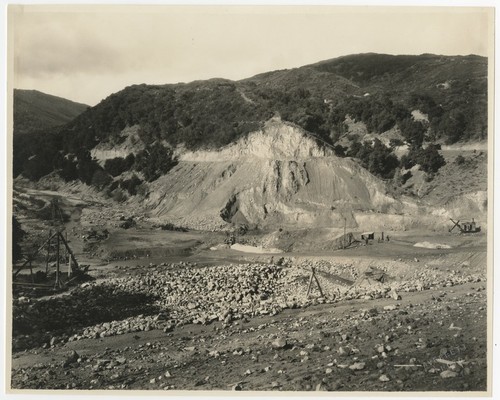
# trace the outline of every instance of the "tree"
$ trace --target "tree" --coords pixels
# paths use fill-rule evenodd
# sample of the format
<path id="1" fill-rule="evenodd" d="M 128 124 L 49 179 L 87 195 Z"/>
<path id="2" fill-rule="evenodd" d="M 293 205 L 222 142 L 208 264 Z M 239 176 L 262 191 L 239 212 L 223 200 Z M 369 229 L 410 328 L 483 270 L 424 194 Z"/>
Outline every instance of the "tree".
<path id="1" fill-rule="evenodd" d="M 438 152 L 437 146 L 430 144 L 421 152 L 420 162 L 419 163 L 424 171 L 428 173 L 433 173 L 437 172 L 440 168 L 446 164 L 444 157 Z"/>
<path id="2" fill-rule="evenodd" d="M 118 157 L 111 159 L 106 160 L 104 168 L 111 176 L 115 177 L 130 169 L 134 163 L 135 157 L 133 153 L 130 153 L 126 158 Z"/>
<path id="3" fill-rule="evenodd" d="M 120 188 L 127 190 L 130 195 L 136 195 L 138 186 L 142 184 L 144 182 L 134 174 L 130 179 L 122 181 L 120 184 Z"/>
<path id="4" fill-rule="evenodd" d="M 464 159 L 466 158 L 462 156 L 464 155 L 458 155 L 455 159 L 455 161 L 454 159 L 455 164 L 459 165 L 463 165 L 464 164 L 466 160 Z"/>
<path id="5" fill-rule="evenodd" d="M 394 150 L 396 147 L 403 146 L 404 144 L 404 143 L 401 139 L 397 138 L 392 138 L 391 140 L 390 138 L 389 144 L 390 148 Z"/>
<path id="6" fill-rule="evenodd" d="M 390 150 L 379 140 L 375 139 L 370 153 L 368 159 L 368 170 L 374 174 L 386 179 L 389 179 L 393 177 L 395 170 L 399 166 L 399 161 L 396 156 L 392 154 Z"/>
<path id="7" fill-rule="evenodd" d="M 395 169 L 399 166 L 399 162 L 397 158 L 379 139 L 375 139 L 371 145 L 368 141 L 361 144 L 358 142 L 354 142 L 348 153 L 349 156 L 357 158 L 361 161 L 361 165 L 373 174 L 385 179 L 390 179 L 394 176 Z"/>
<path id="8" fill-rule="evenodd" d="M 347 148 L 341 145 L 338 144 L 334 146 L 333 149 L 335 153 L 338 157 L 345 157 L 346 155 Z"/>
<path id="9" fill-rule="evenodd" d="M 14 215 L 12 218 L 12 261 L 15 262 L 22 258 L 22 249 L 20 244 L 22 240 L 25 235 L 25 231 L 22 229 L 20 224 Z"/>
<path id="10" fill-rule="evenodd" d="M 438 145 L 430 144 L 424 149 L 413 145 L 407 155 L 403 156 L 401 159 L 401 164 L 404 168 L 408 169 L 418 164 L 424 172 L 431 173 L 437 172 L 440 168 L 446 164 L 443 156 L 439 153 L 438 149 Z"/>
<path id="11" fill-rule="evenodd" d="M 402 120 L 397 123 L 401 131 L 407 142 L 413 145 L 417 146 L 421 146 L 424 140 L 426 129 L 422 123 L 415 121 L 411 117 Z"/>
<path id="12" fill-rule="evenodd" d="M 108 173 L 101 168 L 97 168 L 92 176 L 91 185 L 97 187 L 98 189 L 102 189 L 112 181 L 112 179 Z"/>
<path id="13" fill-rule="evenodd" d="M 159 143 L 155 143 L 155 144 L 148 146 L 144 150 L 137 154 L 135 165 L 135 169 L 142 172 L 147 181 L 151 182 L 159 178 L 163 174 L 164 174 L 177 164 L 177 161 L 174 159 L 172 150 Z"/>
<path id="14" fill-rule="evenodd" d="M 439 126 L 440 131 L 443 132 L 446 137 L 446 144 L 452 144 L 463 138 L 466 130 L 467 122 L 466 118 L 463 112 L 459 110 L 452 110 L 444 115 Z"/>

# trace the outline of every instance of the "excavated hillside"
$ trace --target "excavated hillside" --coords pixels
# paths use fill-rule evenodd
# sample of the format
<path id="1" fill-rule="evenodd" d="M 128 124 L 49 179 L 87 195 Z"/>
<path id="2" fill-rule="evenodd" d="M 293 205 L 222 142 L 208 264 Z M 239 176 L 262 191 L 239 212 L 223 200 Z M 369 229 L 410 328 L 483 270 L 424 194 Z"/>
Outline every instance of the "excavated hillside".
<path id="1" fill-rule="evenodd" d="M 396 230 L 424 220 L 417 205 L 408 200 L 395 199 L 386 193 L 385 184 L 349 158 L 338 158 L 329 149 L 321 147 L 303 129 L 274 117 L 266 123 L 262 129 L 218 151 L 205 151 L 187 152 L 181 155 L 179 165 L 150 185 L 150 195 L 144 205 L 154 218 L 190 227 L 206 229 L 216 229 L 242 224 L 252 227 L 266 228 L 291 227 L 334 227 L 343 228 L 345 218 L 348 229 L 375 229 Z"/>

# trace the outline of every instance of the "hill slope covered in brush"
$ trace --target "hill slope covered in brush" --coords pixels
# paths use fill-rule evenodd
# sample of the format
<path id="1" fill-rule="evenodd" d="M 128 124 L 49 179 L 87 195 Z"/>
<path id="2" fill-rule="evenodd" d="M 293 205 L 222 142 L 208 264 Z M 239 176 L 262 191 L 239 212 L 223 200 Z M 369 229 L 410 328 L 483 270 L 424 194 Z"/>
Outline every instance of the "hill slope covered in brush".
<path id="1" fill-rule="evenodd" d="M 55 170 L 66 180 L 79 179 L 87 183 L 104 187 L 126 170 L 135 170 L 141 180 L 154 181 L 175 165 L 174 151 L 218 149 L 262 128 L 265 121 L 278 113 L 284 121 L 292 122 L 317 138 L 318 142 L 336 148 L 336 155 L 356 157 L 366 169 L 382 178 L 391 179 L 398 167 L 409 168 L 416 163 L 425 164 L 424 169 L 431 173 L 443 165 L 435 146 L 424 151 L 422 144 L 449 143 L 485 140 L 487 131 L 487 59 L 479 56 L 440 56 L 436 55 L 398 56 L 375 54 L 363 54 L 337 58 L 294 69 L 269 72 L 239 81 L 220 79 L 165 85 L 133 85 L 111 95 L 94 107 L 88 109 L 62 128 L 51 130 L 42 138 L 32 135 L 23 135 L 14 139 L 14 176 L 21 174 L 35 180 Z M 397 131 L 397 139 L 389 147 L 375 140 L 371 146 L 351 137 L 346 117 L 365 126 L 367 131 L 374 137 L 388 131 Z M 97 148 L 104 148 L 111 154 L 118 148 L 123 149 L 114 160 L 92 160 Z M 411 148 L 408 158 L 399 160 L 392 152 L 393 148 L 405 143 Z M 416 119 L 413 114 L 417 109 L 422 118 Z M 341 146 L 348 136 L 349 146 Z"/>
<path id="2" fill-rule="evenodd" d="M 87 109 L 87 105 L 75 102 L 59 97 L 47 94 L 34 90 L 28 90 L 14 89 L 14 135 L 26 134 L 43 131 L 52 128 L 63 125 L 71 121 Z"/>

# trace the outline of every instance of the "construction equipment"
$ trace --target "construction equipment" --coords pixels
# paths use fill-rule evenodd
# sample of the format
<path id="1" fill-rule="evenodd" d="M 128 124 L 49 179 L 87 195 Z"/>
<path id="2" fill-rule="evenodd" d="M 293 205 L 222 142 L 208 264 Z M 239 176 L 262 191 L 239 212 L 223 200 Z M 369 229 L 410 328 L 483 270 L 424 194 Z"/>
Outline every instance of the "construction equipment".
<path id="1" fill-rule="evenodd" d="M 62 259 L 64 263 L 68 263 L 68 280 L 65 284 L 77 277 L 86 274 L 89 266 L 81 267 L 79 265 L 74 254 L 69 245 L 66 237 L 62 234 L 63 230 L 58 228 L 54 233 L 50 232 L 47 240 L 33 253 L 29 256 L 22 265 L 18 266 L 16 271 L 13 274 L 13 278 L 16 278 L 20 271 L 26 267 L 30 268 L 31 284 L 35 284 L 32 263 L 36 257 L 44 248 L 48 251 L 45 259 L 46 265 L 46 275 L 48 272 L 49 266 L 50 252 L 55 241 L 55 263 L 56 269 L 55 282 L 54 287 L 59 288 L 65 285 L 61 279 L 61 271 L 60 264 Z M 14 285 L 21 284 L 21 282 L 13 282 Z M 64 254 L 60 251 L 64 249 Z"/>
<path id="2" fill-rule="evenodd" d="M 449 230 L 451 233 L 456 226 L 460 231 L 460 232 L 465 234 L 472 233 L 476 233 L 481 231 L 481 227 L 477 226 L 476 227 L 476 223 L 472 217 L 472 221 L 470 221 L 460 222 L 460 220 L 454 221 L 454 220 L 450 218 L 450 221 L 454 224 Z"/>

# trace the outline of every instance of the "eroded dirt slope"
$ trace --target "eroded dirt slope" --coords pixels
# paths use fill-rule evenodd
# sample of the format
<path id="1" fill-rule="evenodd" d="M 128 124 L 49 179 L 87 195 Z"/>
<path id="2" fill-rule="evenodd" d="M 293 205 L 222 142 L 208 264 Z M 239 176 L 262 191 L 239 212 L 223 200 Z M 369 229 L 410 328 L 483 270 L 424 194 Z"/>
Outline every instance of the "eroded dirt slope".
<path id="1" fill-rule="evenodd" d="M 402 212 L 402 203 L 387 195 L 383 183 L 352 160 L 335 157 L 328 149 L 321 148 L 301 129 L 277 119 L 268 121 L 263 131 L 253 133 L 246 139 L 219 151 L 188 153 L 183 155 L 179 164 L 166 175 L 162 177 L 151 186 L 150 198 L 144 203 L 156 218 L 177 220 L 180 224 L 207 227 L 221 227 L 228 223 L 245 223 L 250 225 L 267 226 L 276 224 L 310 226 L 330 226 L 348 218 L 352 227 L 360 225 L 355 214 L 361 212 Z"/>

